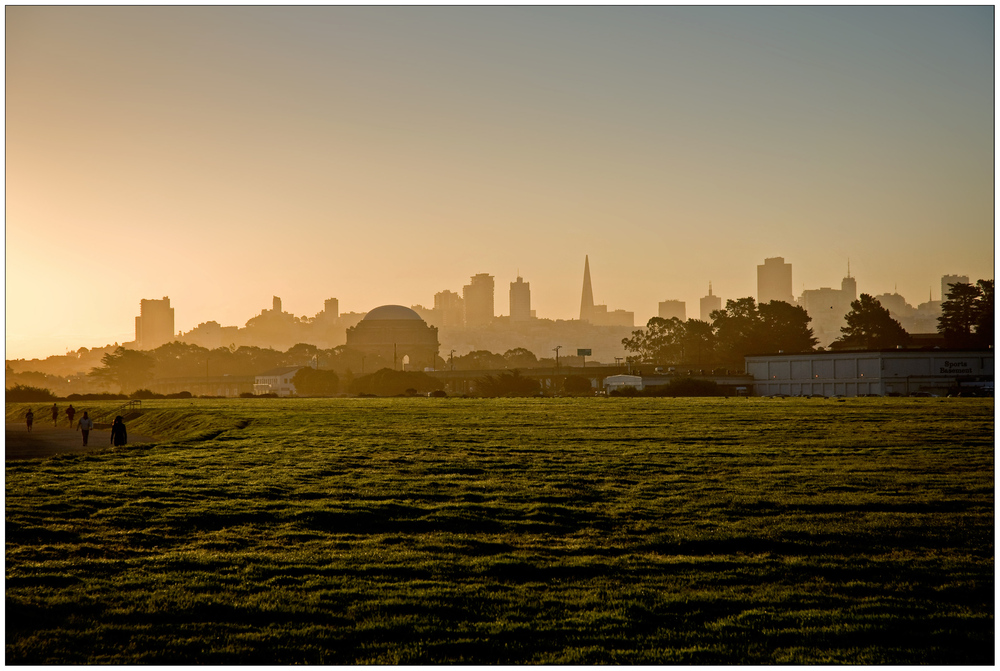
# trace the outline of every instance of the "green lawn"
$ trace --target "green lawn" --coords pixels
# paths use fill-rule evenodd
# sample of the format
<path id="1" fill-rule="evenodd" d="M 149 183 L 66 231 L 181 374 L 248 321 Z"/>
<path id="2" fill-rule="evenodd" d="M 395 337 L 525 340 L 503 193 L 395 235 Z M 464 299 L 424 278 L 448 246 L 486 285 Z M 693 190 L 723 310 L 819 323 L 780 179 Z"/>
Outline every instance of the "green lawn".
<path id="1" fill-rule="evenodd" d="M 496 399 L 399 399 L 146 401 L 144 416 L 129 423 L 129 433 L 161 436 L 159 443 L 6 465 L 6 663 L 11 664 L 233 664 L 630 663 L 653 664 L 992 664 L 994 660 L 994 450 L 993 399 Z M 7 420 L 23 416 L 22 405 L 6 404 Z"/>

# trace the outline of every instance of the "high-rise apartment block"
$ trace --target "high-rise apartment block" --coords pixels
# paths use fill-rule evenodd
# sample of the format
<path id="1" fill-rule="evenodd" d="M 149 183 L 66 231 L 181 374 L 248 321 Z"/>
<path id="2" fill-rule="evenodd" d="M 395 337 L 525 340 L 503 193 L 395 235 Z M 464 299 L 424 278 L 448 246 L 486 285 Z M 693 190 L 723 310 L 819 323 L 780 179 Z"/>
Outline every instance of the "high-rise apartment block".
<path id="1" fill-rule="evenodd" d="M 710 323 L 712 322 L 711 313 L 717 310 L 721 310 L 721 298 L 712 293 L 711 281 L 709 285 L 708 295 L 700 299 L 700 320 Z"/>
<path id="2" fill-rule="evenodd" d="M 509 296 L 509 306 L 510 322 L 516 322 L 527 321 L 531 319 L 530 294 L 530 283 L 525 282 L 519 275 L 516 282 L 510 283 Z"/>
<path id="3" fill-rule="evenodd" d="M 324 306 L 324 317 L 328 320 L 335 320 L 339 318 L 339 302 L 337 298 L 325 299 Z"/>
<path id="4" fill-rule="evenodd" d="M 858 297 L 856 279 L 850 275 L 849 265 L 848 267 L 848 273 L 847 277 L 843 278 L 842 281 L 841 291 L 848 303 L 855 301 Z"/>
<path id="5" fill-rule="evenodd" d="M 465 310 L 463 298 L 458 293 L 447 290 L 444 290 L 434 295 L 434 309 L 438 316 L 438 322 L 441 326 L 450 327 L 460 327 L 464 325 L 465 321 Z"/>
<path id="6" fill-rule="evenodd" d="M 465 323 L 467 327 L 485 326 L 491 323 L 495 315 L 494 306 L 494 277 L 488 274 L 483 273 L 472 276 L 470 284 L 463 287 L 463 298 L 465 305 Z"/>
<path id="7" fill-rule="evenodd" d="M 669 319 L 676 318 L 683 322 L 686 321 L 686 306 L 685 302 L 678 300 L 668 300 L 659 303 L 658 316 L 662 319 Z"/>
<path id="8" fill-rule="evenodd" d="M 848 265 L 848 275 L 843 279 L 839 290 L 825 287 L 812 290 L 804 290 L 798 302 L 799 306 L 805 309 L 811 319 L 809 325 L 821 346 L 827 346 L 841 336 L 840 328 L 846 325 L 845 316 L 851 311 L 851 302 L 857 300 L 857 286 L 856 279 L 852 277 Z"/>
<path id="9" fill-rule="evenodd" d="M 766 258 L 764 264 L 757 266 L 757 283 L 758 303 L 767 303 L 771 301 L 783 301 L 791 304 L 795 303 L 792 288 L 792 265 L 785 263 L 782 257 Z"/>
<path id="10" fill-rule="evenodd" d="M 969 284 L 969 276 L 949 275 L 944 275 L 941 279 L 941 301 L 945 301 L 948 300 L 948 294 L 951 290 L 950 285 L 953 284 L 960 283 Z"/>
<path id="11" fill-rule="evenodd" d="M 140 304 L 140 315 L 135 318 L 135 341 L 138 349 L 149 350 L 159 347 L 174 340 L 174 310 L 170 305 L 169 297 L 165 297 L 160 300 L 150 299 L 141 299 Z"/>

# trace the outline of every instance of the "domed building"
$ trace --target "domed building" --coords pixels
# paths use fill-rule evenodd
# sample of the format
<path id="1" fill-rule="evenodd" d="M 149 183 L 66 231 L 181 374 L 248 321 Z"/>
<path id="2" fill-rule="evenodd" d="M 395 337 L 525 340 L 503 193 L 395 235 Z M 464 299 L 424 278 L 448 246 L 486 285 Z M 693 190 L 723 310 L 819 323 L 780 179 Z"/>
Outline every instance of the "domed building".
<path id="1" fill-rule="evenodd" d="M 427 325 L 413 309 L 397 305 L 384 305 L 371 310 L 356 326 L 346 329 L 346 348 L 362 353 L 376 355 L 387 361 L 394 362 L 393 368 L 399 370 L 421 370 L 435 367 L 439 349 L 438 328 Z"/>

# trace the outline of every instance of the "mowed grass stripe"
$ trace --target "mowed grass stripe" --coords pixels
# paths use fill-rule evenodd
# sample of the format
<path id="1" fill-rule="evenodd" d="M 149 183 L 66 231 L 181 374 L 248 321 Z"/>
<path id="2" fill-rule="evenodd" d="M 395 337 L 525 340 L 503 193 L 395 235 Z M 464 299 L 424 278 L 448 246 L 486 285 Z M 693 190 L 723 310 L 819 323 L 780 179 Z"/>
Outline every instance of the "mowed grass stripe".
<path id="1" fill-rule="evenodd" d="M 993 402 L 974 399 L 446 399 L 151 400 L 129 431 L 158 437 L 157 443 L 7 464 L 7 663 L 328 663 L 561 663 L 713 663 L 992 664 L 993 655 Z M 25 406 L 7 404 L 8 421 L 20 419 Z"/>

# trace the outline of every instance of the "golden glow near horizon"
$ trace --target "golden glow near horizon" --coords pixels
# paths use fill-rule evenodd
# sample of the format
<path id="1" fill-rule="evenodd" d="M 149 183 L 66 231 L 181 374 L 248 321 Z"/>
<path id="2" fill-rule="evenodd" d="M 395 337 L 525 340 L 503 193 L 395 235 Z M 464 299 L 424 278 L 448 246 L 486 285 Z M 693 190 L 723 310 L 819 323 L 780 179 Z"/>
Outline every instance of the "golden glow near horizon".
<path id="1" fill-rule="evenodd" d="M 656 314 L 659 300 L 682 299 L 693 317 L 710 281 L 722 299 L 756 295 L 756 265 L 776 255 L 793 265 L 794 290 L 839 286 L 849 260 L 860 291 L 875 294 L 898 290 L 913 306 L 938 295 L 942 274 L 993 277 L 994 93 L 993 7 L 6 7 L 6 357 L 31 358 L 131 339 L 140 298 L 169 297 L 184 332 L 207 320 L 241 326 L 279 295 L 289 313 L 312 316 L 333 296 L 345 313 L 386 304 L 432 306 L 435 292 L 460 289 L 477 272 L 496 276 L 498 314 L 507 313 L 506 287 L 519 273 L 532 287 L 532 306 L 540 317 L 570 319 L 578 314 L 584 255 L 589 254 L 596 302 L 635 312 L 637 327 Z"/>

